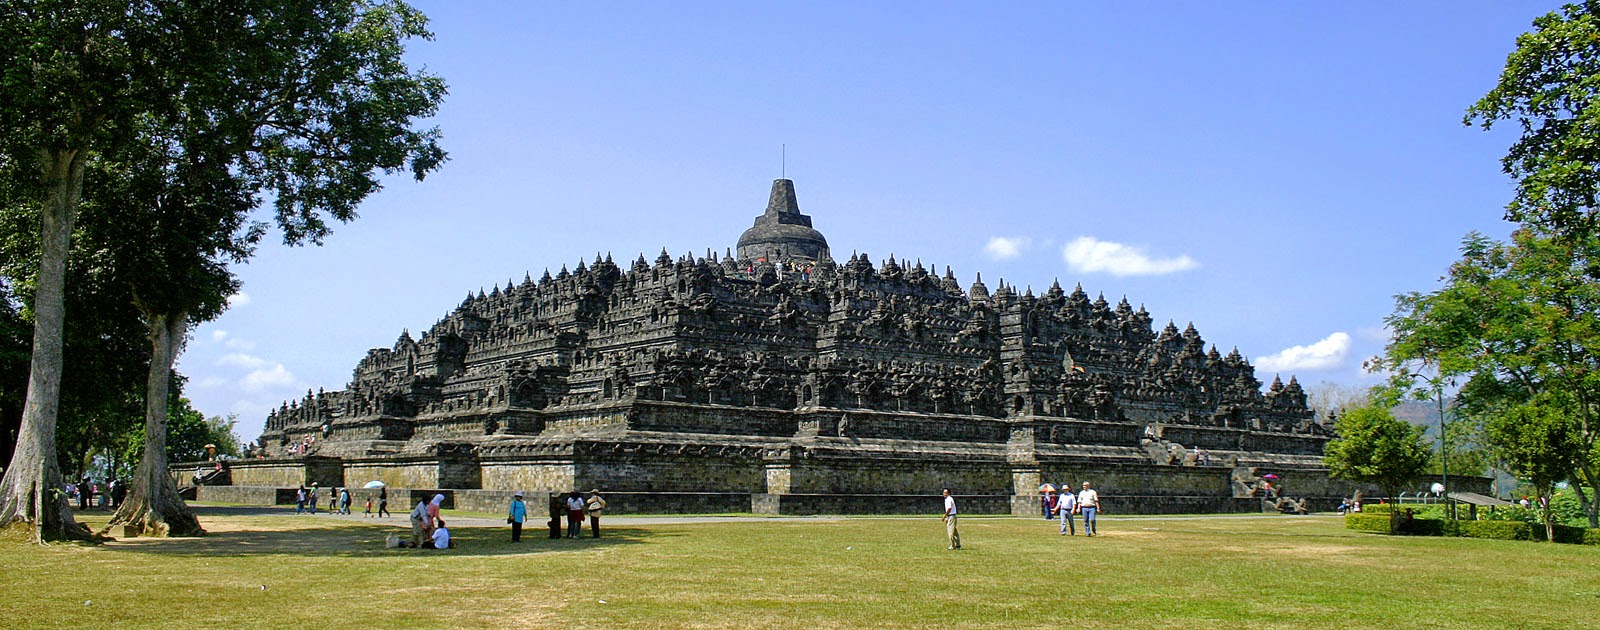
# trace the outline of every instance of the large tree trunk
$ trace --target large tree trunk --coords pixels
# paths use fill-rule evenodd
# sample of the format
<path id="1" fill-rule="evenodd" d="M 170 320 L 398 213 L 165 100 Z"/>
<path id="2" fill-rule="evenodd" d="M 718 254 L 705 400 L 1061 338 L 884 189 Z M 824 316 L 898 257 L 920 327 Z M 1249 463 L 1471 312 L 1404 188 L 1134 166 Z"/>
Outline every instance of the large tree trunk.
<path id="1" fill-rule="evenodd" d="M 185 313 L 170 314 L 147 314 L 152 350 L 148 379 L 144 452 L 125 502 L 112 517 L 110 525 L 123 525 L 144 536 L 198 536 L 205 534 L 197 519 L 178 495 L 176 485 L 170 474 L 166 453 L 167 415 L 171 369 L 186 332 L 187 318 Z"/>
<path id="2" fill-rule="evenodd" d="M 75 521 L 64 492 L 55 441 L 62 369 L 65 274 L 71 234 L 83 187 L 84 155 L 78 150 L 49 149 L 41 151 L 41 180 L 47 196 L 42 207 L 41 253 L 34 307 L 34 335 L 28 388 L 15 451 L 0 483 L 0 527 L 22 522 L 31 525 L 34 541 L 91 538 L 89 530 Z"/>
<path id="3" fill-rule="evenodd" d="M 1581 504 L 1586 514 L 1589 528 L 1600 528 L 1600 476 L 1591 467 L 1580 467 L 1578 476 L 1590 489 L 1590 494 L 1585 495 L 1580 484 L 1575 484 Z"/>

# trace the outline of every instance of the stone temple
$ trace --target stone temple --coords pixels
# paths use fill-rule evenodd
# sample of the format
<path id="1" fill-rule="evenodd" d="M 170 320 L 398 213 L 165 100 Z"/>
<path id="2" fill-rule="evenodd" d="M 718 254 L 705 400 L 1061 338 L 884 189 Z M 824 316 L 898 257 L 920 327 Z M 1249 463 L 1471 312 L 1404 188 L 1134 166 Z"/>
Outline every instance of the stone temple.
<path id="1" fill-rule="evenodd" d="M 992 290 L 980 279 L 964 289 L 950 272 L 892 256 L 875 265 L 865 253 L 835 261 L 828 242 L 800 210 L 791 180 L 774 181 L 766 209 L 721 258 L 667 255 L 618 264 L 609 256 L 472 295 L 418 337 L 402 332 L 392 347 L 370 350 L 343 391 L 318 391 L 274 411 L 252 456 L 232 463 L 224 485 L 280 489 L 315 480 L 324 486 L 380 480 L 398 489 L 451 489 L 458 505 L 470 497 L 604 488 L 623 511 L 888 512 L 937 509 L 936 497 L 943 486 L 965 497 L 968 512 L 1036 511 L 1040 483 L 1095 482 L 1111 512 L 1258 511 L 1257 474 L 1277 473 L 1292 494 L 1330 503 L 1353 489 L 1328 480 L 1320 460 L 1330 429 L 1316 420 L 1296 379 L 1262 388 L 1251 365 L 1237 350 L 1221 353 L 1192 326 L 1159 325 L 1145 309 L 1055 284 L 1038 295 L 1001 283 Z"/>

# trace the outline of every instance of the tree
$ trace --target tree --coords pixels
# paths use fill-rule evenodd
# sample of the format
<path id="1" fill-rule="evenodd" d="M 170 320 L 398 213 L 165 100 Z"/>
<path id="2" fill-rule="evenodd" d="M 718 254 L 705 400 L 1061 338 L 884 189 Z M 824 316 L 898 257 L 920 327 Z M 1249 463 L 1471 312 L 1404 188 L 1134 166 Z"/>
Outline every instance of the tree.
<path id="1" fill-rule="evenodd" d="M 90 536 L 88 530 L 75 521 L 60 488 L 61 478 L 56 452 L 56 421 L 61 387 L 66 259 L 81 194 L 85 164 L 93 153 L 116 143 L 116 130 L 162 88 L 151 71 L 153 61 L 140 53 L 158 40 L 153 3 L 58 0 L 14 0 L 0 6 L 0 160 L 0 172 L 19 178 L 5 187 L 7 193 L 23 195 L 39 215 L 41 248 L 33 304 L 34 326 L 28 385 L 15 451 L 0 483 L 0 527 L 21 521 L 32 525 L 34 539 Z"/>
<path id="2" fill-rule="evenodd" d="M 1387 400 L 1374 400 L 1371 404 L 1348 410 L 1334 422 L 1337 436 L 1326 445 L 1324 461 L 1332 477 L 1381 486 L 1389 497 L 1396 497 L 1405 486 L 1415 481 L 1424 471 L 1431 459 L 1432 449 L 1422 440 L 1423 429 L 1393 417 Z"/>
<path id="3" fill-rule="evenodd" d="M 161 199 L 160 215 L 185 226 L 158 232 L 163 269 L 183 281 L 205 276 L 207 291 L 190 284 L 130 282 L 150 330 L 151 360 L 146 407 L 147 452 L 119 519 L 165 531 L 166 515 L 183 511 L 165 472 L 164 436 L 168 372 L 194 315 L 202 316 L 215 288 L 233 280 L 225 270 L 236 235 L 226 225 L 249 209 L 227 214 L 225 190 L 246 191 L 249 201 L 266 191 L 274 197 L 275 219 L 287 243 L 319 243 L 329 231 L 327 220 L 351 220 L 360 201 L 379 188 L 377 174 L 408 170 L 420 178 L 443 162 L 436 129 L 413 130 L 412 120 L 433 114 L 445 90 L 441 79 L 409 69 L 402 58 L 404 39 L 429 36 L 422 14 L 400 1 L 328 0 L 307 3 L 270 0 L 123 3 L 22 0 L 0 8 L 0 52 L 8 63 L 0 82 L 0 172 L 42 172 L 37 181 L 6 188 L 31 192 L 42 223 L 31 374 L 18 448 L 0 489 L 0 525 L 20 520 L 34 524 L 37 538 L 84 535 L 63 499 L 48 492 L 61 481 L 53 453 L 61 367 L 62 292 L 66 254 L 82 196 L 85 170 L 92 161 L 106 162 L 108 174 L 128 156 L 169 159 L 157 178 L 136 178 L 140 199 Z M 196 221 L 196 214 L 214 211 L 219 223 Z"/>
<path id="4" fill-rule="evenodd" d="M 1572 410 L 1573 402 L 1563 394 L 1540 395 L 1528 402 L 1511 406 L 1492 416 L 1486 427 L 1490 442 L 1501 455 L 1513 473 L 1529 481 L 1538 494 L 1546 527 L 1547 540 L 1554 542 L 1554 529 L 1549 505 L 1557 482 L 1569 478 L 1583 452 Z"/>
<path id="5" fill-rule="evenodd" d="M 1600 268 L 1600 235 L 1560 237 L 1531 227 L 1514 231 L 1510 243 L 1499 243 L 1475 233 L 1463 240 L 1462 259 L 1452 265 L 1442 287 L 1430 294 L 1412 293 L 1397 296 L 1396 312 L 1386 320 L 1395 335 L 1376 365 L 1406 380 L 1404 366 L 1425 359 L 1438 366 L 1441 377 L 1463 376 L 1467 379 L 1457 396 L 1457 407 L 1469 417 L 1484 419 L 1485 437 L 1493 457 L 1513 470 L 1526 469 L 1527 462 L 1543 458 L 1526 449 L 1542 444 L 1555 449 L 1556 443 L 1533 441 L 1511 450 L 1497 440 L 1490 424 L 1515 409 L 1536 409 L 1542 414 L 1560 412 L 1570 414 L 1580 454 L 1571 470 L 1575 480 L 1594 488 L 1600 487 L 1600 428 L 1594 409 L 1600 401 L 1600 279 L 1589 270 Z M 1589 504 L 1591 524 L 1596 524 L 1595 504 Z"/>
<path id="6" fill-rule="evenodd" d="M 324 216 L 343 221 L 353 219 L 358 202 L 379 189 L 378 174 L 408 171 L 420 179 L 443 163 L 437 130 L 413 131 L 412 120 L 434 114 L 445 90 L 439 78 L 410 69 L 402 60 L 405 39 L 431 36 L 422 15 L 400 2 L 372 4 L 347 0 L 305 4 L 258 0 L 229 2 L 180 17 L 183 25 L 205 24 L 205 37 L 186 38 L 170 55 L 218 59 L 209 71 L 187 78 L 172 110 L 152 112 L 133 143 L 116 155 L 122 186 L 107 186 L 106 206 L 113 209 L 103 241 L 119 261 L 136 305 L 148 324 L 151 349 L 144 452 L 126 504 L 110 521 L 161 534 L 191 535 L 202 531 L 179 497 L 168 473 L 165 446 L 169 374 L 190 325 L 214 318 L 239 286 L 228 265 L 247 261 L 266 226 L 248 222 L 264 191 L 273 195 L 277 221 L 287 243 L 319 242 L 330 231 Z M 130 223 L 150 226 L 139 238 L 130 238 L 119 228 Z"/>
<path id="7" fill-rule="evenodd" d="M 1600 198 L 1600 144 L 1593 140 L 1600 135 L 1600 0 L 1582 0 L 1534 20 L 1534 31 L 1520 35 L 1495 87 L 1467 111 L 1464 122 L 1489 129 L 1501 121 L 1516 120 L 1523 133 L 1502 161 L 1504 171 L 1517 180 L 1515 197 L 1507 207 L 1506 219 L 1541 228 L 1563 237 L 1580 237 L 1595 234 Z"/>

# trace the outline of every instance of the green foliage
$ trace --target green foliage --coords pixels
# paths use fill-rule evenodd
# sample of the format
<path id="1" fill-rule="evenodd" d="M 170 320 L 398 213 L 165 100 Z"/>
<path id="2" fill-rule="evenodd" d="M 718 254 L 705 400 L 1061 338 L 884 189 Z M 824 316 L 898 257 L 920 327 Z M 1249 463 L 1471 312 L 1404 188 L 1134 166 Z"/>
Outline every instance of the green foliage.
<path id="1" fill-rule="evenodd" d="M 1546 497 L 1555 483 L 1572 475 L 1581 452 L 1578 430 L 1573 417 L 1572 401 L 1562 396 L 1546 396 L 1501 410 L 1490 418 L 1486 428 L 1488 438 L 1511 472 L 1527 480 Z"/>
<path id="2" fill-rule="evenodd" d="M 1585 236 L 1595 232 L 1595 213 L 1600 203 L 1600 138 L 1600 0 L 1581 0 L 1533 21 L 1534 30 L 1517 37 L 1516 48 L 1508 57 L 1496 87 L 1468 110 L 1464 122 L 1488 129 L 1502 121 L 1515 121 L 1523 134 L 1502 160 L 1503 170 L 1517 180 L 1515 199 L 1507 206 L 1506 219 L 1536 225 L 1566 236 Z"/>
<path id="3" fill-rule="evenodd" d="M 1600 483 L 1600 424 L 1594 417 L 1600 395 L 1600 234 L 1561 238 L 1531 227 L 1514 231 L 1510 243 L 1498 243 L 1476 233 L 1463 240 L 1462 259 L 1451 266 L 1443 288 L 1428 294 L 1414 293 L 1398 296 L 1396 312 L 1386 320 L 1396 334 L 1377 366 L 1399 375 L 1420 361 L 1437 368 L 1439 379 L 1465 377 L 1455 407 L 1473 434 L 1462 442 L 1480 444 L 1486 449 L 1481 458 L 1463 459 L 1466 463 L 1489 463 L 1529 481 L 1540 496 L 1548 496 L 1554 483 L 1572 478 L 1593 487 Z"/>
<path id="4" fill-rule="evenodd" d="M 1536 540 L 1533 525 L 1520 521 L 1498 520 L 1485 520 L 1483 521 L 1459 521 L 1457 527 L 1460 536 L 1467 537 L 1500 540 Z"/>
<path id="5" fill-rule="evenodd" d="M 179 393 L 177 387 L 181 382 L 175 374 L 174 395 L 169 398 L 168 413 L 167 456 L 168 462 L 188 462 L 205 460 L 207 455 L 204 448 L 206 444 L 216 445 L 218 455 L 240 456 L 239 437 L 233 433 L 237 422 L 234 417 L 206 417 L 192 407 L 190 401 Z M 131 466 L 136 466 L 142 458 L 145 443 L 142 423 L 129 436 L 121 456 Z"/>
<path id="6" fill-rule="evenodd" d="M 1349 513 L 1344 518 L 1347 529 L 1362 531 L 1390 533 L 1391 520 L 1387 514 L 1371 514 L 1363 512 L 1361 513 Z"/>
<path id="7" fill-rule="evenodd" d="M 1397 419 L 1380 402 L 1350 410 L 1336 420 L 1336 438 L 1327 444 L 1324 461 L 1333 477 L 1363 483 L 1372 483 L 1383 487 L 1389 496 L 1397 496 L 1398 490 L 1418 477 L 1426 467 L 1431 457 L 1431 451 L 1422 438 L 1422 429 Z"/>

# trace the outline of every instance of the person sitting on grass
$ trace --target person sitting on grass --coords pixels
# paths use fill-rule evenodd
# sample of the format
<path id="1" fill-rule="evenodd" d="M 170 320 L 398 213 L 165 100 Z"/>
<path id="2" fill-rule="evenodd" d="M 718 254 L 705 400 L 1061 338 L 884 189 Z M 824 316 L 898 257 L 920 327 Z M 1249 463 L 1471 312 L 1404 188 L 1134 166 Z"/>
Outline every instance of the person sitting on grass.
<path id="1" fill-rule="evenodd" d="M 442 520 L 440 520 L 437 528 L 433 531 L 431 541 L 423 543 L 423 548 L 440 549 L 447 549 L 451 547 L 450 533 Z"/>

